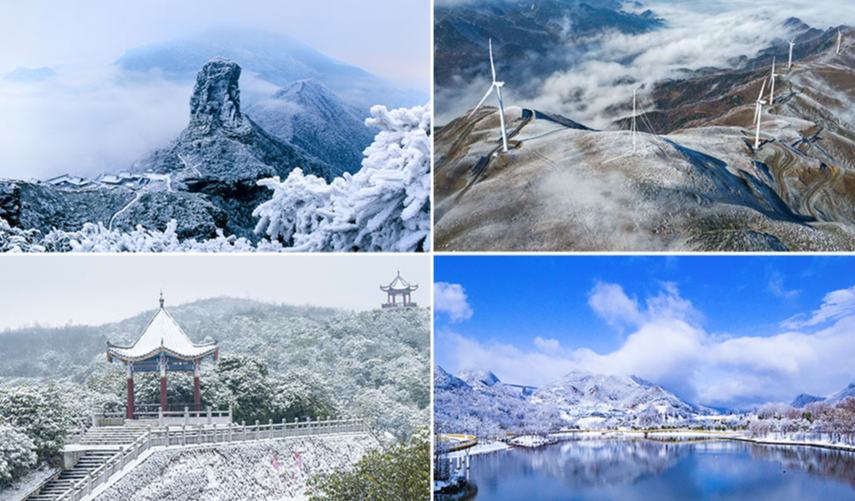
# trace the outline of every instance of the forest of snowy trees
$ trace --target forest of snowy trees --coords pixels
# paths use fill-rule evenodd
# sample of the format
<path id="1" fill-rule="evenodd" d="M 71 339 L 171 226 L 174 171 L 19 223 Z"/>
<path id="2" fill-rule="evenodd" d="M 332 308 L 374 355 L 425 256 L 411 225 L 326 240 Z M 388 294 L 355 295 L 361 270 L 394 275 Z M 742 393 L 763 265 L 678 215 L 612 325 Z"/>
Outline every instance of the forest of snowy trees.
<path id="1" fill-rule="evenodd" d="M 221 408 L 233 406 L 236 421 L 246 422 L 332 416 L 364 417 L 376 433 L 390 442 L 409 441 L 416 431 L 430 423 L 429 350 L 430 312 L 425 309 L 380 310 L 353 312 L 324 308 L 279 305 L 217 297 L 171 308 L 171 313 L 195 342 L 215 338 L 220 344 L 221 361 L 216 365 L 205 363 L 201 377 L 203 405 Z M 118 364 L 108 364 L 104 358 L 105 342 L 132 343 L 153 313 L 147 312 L 121 322 L 99 326 L 33 327 L 0 333 L 0 350 L 9 355 L 0 360 L 0 435 L 7 438 L 0 447 L 0 486 L 7 484 L 39 464 L 51 463 L 70 435 L 90 424 L 92 409 L 120 410 L 125 398 L 125 370 Z M 170 402 L 192 403 L 192 379 L 188 373 L 169 373 L 168 394 Z M 137 374 L 135 386 L 138 404 L 158 403 L 158 384 L 152 374 Z"/>
<path id="2" fill-rule="evenodd" d="M 839 402 L 829 403 L 820 401 L 810 403 L 801 408 L 797 408 L 784 404 L 769 404 L 761 407 L 747 426 L 753 437 L 793 440 L 809 440 L 848 445 L 855 445 L 855 398 L 847 398 Z"/>

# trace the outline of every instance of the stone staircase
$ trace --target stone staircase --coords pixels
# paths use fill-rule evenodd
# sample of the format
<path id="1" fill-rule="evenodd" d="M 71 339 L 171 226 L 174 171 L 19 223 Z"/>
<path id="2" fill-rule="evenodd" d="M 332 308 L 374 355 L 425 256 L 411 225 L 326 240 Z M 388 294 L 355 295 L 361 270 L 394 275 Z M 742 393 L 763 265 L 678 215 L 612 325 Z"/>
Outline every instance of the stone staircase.
<path id="1" fill-rule="evenodd" d="M 116 454 L 116 450 L 94 450 L 85 453 L 74 468 L 62 471 L 56 479 L 50 481 L 42 488 L 38 494 L 28 497 L 27 501 L 52 501 L 56 499 L 73 485 L 82 480 L 90 473 L 106 462 L 111 457 Z"/>
<path id="2" fill-rule="evenodd" d="M 156 428 L 157 420 L 147 421 L 128 421 L 124 426 L 108 426 L 91 428 L 85 433 L 76 439 L 70 446 L 85 451 L 73 468 L 62 471 L 58 477 L 45 484 L 38 494 L 28 497 L 27 501 L 53 501 L 75 484 L 84 479 L 92 472 L 105 463 L 125 446 L 132 444 L 135 440 L 143 435 L 149 427 Z"/>
<path id="3" fill-rule="evenodd" d="M 127 445 L 132 443 L 146 432 L 148 427 L 157 428 L 157 420 L 151 421 L 130 421 L 122 426 L 107 426 L 90 428 L 87 432 L 78 438 L 74 443 L 80 446 L 97 446 L 120 445 Z"/>

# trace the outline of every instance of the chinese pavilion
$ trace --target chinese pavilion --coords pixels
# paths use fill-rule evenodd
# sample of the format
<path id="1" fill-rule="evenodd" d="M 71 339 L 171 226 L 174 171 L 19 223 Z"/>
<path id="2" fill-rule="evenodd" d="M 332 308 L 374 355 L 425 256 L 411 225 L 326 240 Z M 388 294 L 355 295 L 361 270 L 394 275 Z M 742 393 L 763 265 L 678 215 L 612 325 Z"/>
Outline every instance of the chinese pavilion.
<path id="1" fill-rule="evenodd" d="M 164 300 L 161 292 L 159 309 L 143 330 L 142 334 L 131 347 L 116 346 L 108 342 L 107 357 L 108 363 L 117 360 L 125 364 L 127 371 L 127 419 L 134 419 L 135 411 L 134 400 L 134 372 L 160 372 L 160 409 L 164 412 L 168 411 L 166 393 L 168 371 L 194 372 L 194 408 L 196 412 L 201 412 L 200 375 L 200 366 L 202 361 L 209 357 L 214 361 L 218 360 L 218 346 L 216 342 L 198 345 L 193 343 L 174 319 L 164 307 Z"/>
<path id="2" fill-rule="evenodd" d="M 411 299 L 411 293 L 418 289 L 418 285 L 412 285 L 402 278 L 399 271 L 396 277 L 388 286 L 380 286 L 380 289 L 387 294 L 387 303 L 380 305 L 384 308 L 399 307 L 417 307 L 416 303 L 413 303 Z M 397 301 L 400 296 L 400 303 Z"/>

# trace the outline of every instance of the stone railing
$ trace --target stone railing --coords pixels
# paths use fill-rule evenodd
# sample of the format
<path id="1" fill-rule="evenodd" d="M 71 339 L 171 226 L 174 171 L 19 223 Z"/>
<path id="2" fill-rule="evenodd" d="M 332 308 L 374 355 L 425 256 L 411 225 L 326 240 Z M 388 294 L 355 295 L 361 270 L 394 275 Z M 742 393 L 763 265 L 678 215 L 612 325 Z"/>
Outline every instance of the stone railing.
<path id="1" fill-rule="evenodd" d="M 97 487 L 107 483 L 116 474 L 120 472 L 147 451 L 154 448 L 176 446 L 190 446 L 210 444 L 225 444 L 258 440 L 276 439 L 309 436 L 361 433 L 368 432 L 367 425 L 360 419 L 338 420 L 324 420 L 310 421 L 300 421 L 275 423 L 271 421 L 266 424 L 240 425 L 231 424 L 217 427 L 193 427 L 183 426 L 171 429 L 155 429 L 149 430 L 134 442 L 110 458 L 107 462 L 91 472 L 86 478 L 74 484 L 65 492 L 58 497 L 57 501 L 76 501 L 88 498 Z"/>

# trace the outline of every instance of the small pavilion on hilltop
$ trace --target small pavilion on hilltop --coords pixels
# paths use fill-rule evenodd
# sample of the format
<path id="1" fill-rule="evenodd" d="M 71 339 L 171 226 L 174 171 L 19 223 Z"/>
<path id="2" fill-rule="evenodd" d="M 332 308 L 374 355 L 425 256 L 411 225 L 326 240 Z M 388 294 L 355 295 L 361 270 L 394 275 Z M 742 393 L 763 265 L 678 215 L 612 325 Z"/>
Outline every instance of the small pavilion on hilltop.
<path id="1" fill-rule="evenodd" d="M 387 294 L 387 303 L 380 305 L 384 308 L 405 307 L 415 307 L 418 305 L 412 302 L 410 294 L 418 289 L 418 285 L 412 285 L 402 278 L 399 270 L 396 277 L 388 286 L 380 286 L 380 289 Z M 400 302 L 397 301 L 400 296 Z"/>
<path id="2" fill-rule="evenodd" d="M 159 309 L 143 330 L 142 334 L 131 347 L 116 346 L 108 342 L 107 355 L 108 363 L 117 360 L 125 364 L 127 371 L 127 419 L 135 419 L 134 372 L 160 372 L 160 409 L 164 412 L 168 411 L 166 390 L 167 386 L 167 371 L 194 372 L 194 408 L 197 413 L 201 411 L 200 374 L 200 367 L 203 360 L 210 357 L 216 363 L 219 355 L 217 342 L 198 345 L 193 343 L 183 330 L 164 307 L 164 300 L 161 292 L 159 303 Z"/>

